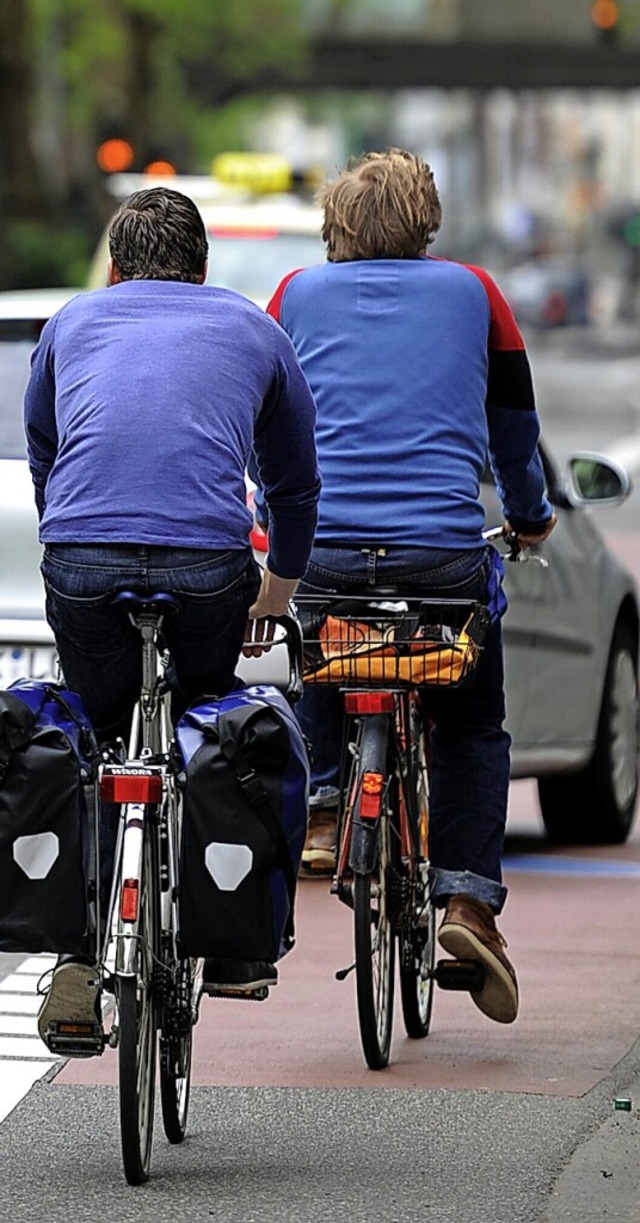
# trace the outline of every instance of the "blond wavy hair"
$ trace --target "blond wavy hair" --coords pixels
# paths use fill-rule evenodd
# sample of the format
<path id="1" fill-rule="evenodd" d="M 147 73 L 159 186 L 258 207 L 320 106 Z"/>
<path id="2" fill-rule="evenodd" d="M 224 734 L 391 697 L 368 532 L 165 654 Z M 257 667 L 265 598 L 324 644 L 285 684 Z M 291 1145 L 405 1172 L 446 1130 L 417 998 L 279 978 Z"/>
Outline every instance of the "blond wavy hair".
<path id="1" fill-rule="evenodd" d="M 390 148 L 382 152 L 370 152 L 350 161 L 337 178 L 323 185 L 315 197 L 324 211 L 322 236 L 327 248 L 327 259 L 333 262 L 376 259 L 411 259 L 423 255 L 441 226 L 442 208 L 431 167 L 419 157 L 399 148 Z"/>

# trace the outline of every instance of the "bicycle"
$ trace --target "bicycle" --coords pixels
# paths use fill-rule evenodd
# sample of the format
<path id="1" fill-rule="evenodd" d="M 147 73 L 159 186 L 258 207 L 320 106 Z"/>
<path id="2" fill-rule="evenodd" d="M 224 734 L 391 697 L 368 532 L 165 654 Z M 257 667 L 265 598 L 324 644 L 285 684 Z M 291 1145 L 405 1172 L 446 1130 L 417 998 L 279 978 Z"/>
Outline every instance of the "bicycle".
<path id="1" fill-rule="evenodd" d="M 133 714 L 128 755 L 106 752 L 96 781 L 101 802 L 121 805 L 113 873 L 103 944 L 98 959 L 103 987 L 114 994 L 115 1014 L 107 1042 L 118 1050 L 121 1146 L 125 1177 L 130 1184 L 140 1184 L 148 1179 L 153 1138 L 157 1056 L 159 1051 L 159 1077 L 162 1117 L 166 1136 L 171 1143 L 180 1143 L 185 1137 L 189 1105 L 193 1027 L 196 1022 L 201 985 L 195 974 L 195 962 L 181 954 L 179 942 L 178 896 L 181 805 L 179 766 L 173 741 L 166 670 L 169 660 L 162 641 L 162 620 L 179 609 L 179 601 L 169 593 L 142 596 L 129 591 L 116 595 L 113 601 L 125 609 L 142 638 L 142 687 Z"/>
<path id="2" fill-rule="evenodd" d="M 102 1052 L 105 1043 L 118 1049 L 121 1147 L 125 1176 L 130 1185 L 148 1180 L 153 1136 L 157 1053 L 162 1117 L 166 1137 L 173 1145 L 184 1141 L 189 1107 L 193 1035 L 204 985 L 198 961 L 184 955 L 179 941 L 179 867 L 182 813 L 183 764 L 176 747 L 170 713 L 169 658 L 162 637 L 163 619 L 179 609 L 179 599 L 166 592 L 144 597 L 128 590 L 113 599 L 127 611 L 142 639 L 142 687 L 132 720 L 128 755 L 107 750 L 98 772 L 97 791 L 101 801 L 121 805 L 112 883 L 101 951 L 97 958 L 101 985 L 114 995 L 115 1017 L 108 1037 L 86 1052 Z M 298 621 L 292 616 L 277 617 L 271 669 L 267 655 L 242 661 L 244 682 L 273 682 L 294 701 L 301 693 L 301 637 Z M 76 1041 L 75 1050 L 68 1043 L 66 1051 L 81 1052 Z M 99 909 L 95 925 L 101 928 Z"/>
<path id="3" fill-rule="evenodd" d="M 300 596 L 298 602 L 304 625 L 304 682 L 337 684 L 343 691 L 345 712 L 337 841 L 337 863 L 331 891 L 354 912 L 354 962 L 335 974 L 340 981 L 355 969 L 358 1022 L 365 1060 L 371 1069 L 381 1069 L 388 1065 L 392 1033 L 397 942 L 402 1013 L 408 1037 L 424 1039 L 430 1028 L 434 981 L 446 988 L 479 988 L 483 982 L 479 965 L 458 961 L 440 962 L 454 967 L 435 967 L 435 916 L 430 897 L 428 840 L 429 766 L 418 687 L 460 685 L 473 673 L 488 620 L 487 610 L 476 601 L 404 598 L 396 588 L 386 587 L 366 596 Z"/>

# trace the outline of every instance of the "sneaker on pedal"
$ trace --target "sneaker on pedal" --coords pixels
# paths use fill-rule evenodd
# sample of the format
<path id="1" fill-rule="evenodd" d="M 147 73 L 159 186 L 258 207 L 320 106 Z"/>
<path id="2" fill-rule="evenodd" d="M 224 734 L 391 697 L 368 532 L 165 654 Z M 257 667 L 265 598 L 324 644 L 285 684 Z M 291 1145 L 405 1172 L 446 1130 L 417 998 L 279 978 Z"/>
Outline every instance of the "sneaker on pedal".
<path id="1" fill-rule="evenodd" d="M 267 962 L 254 962 L 224 959 L 205 959 L 203 971 L 203 992 L 213 996 L 220 996 L 234 998 L 253 998 L 262 999 L 267 997 L 269 988 L 277 984 L 278 974 L 275 966 Z"/>
<path id="2" fill-rule="evenodd" d="M 37 1016 L 38 1033 L 51 1052 L 82 1056 L 103 1052 L 104 1034 L 99 996 L 100 986 L 97 966 L 66 958 L 53 971 L 51 982 Z"/>
<path id="3" fill-rule="evenodd" d="M 310 811 L 306 841 L 303 850 L 301 860 L 302 867 L 305 873 L 322 874 L 333 874 L 336 866 L 337 816 L 336 811 L 323 808 L 315 808 L 311 807 Z"/>
<path id="4" fill-rule="evenodd" d="M 518 988 L 515 970 L 505 953 L 506 942 L 497 929 L 494 914 L 489 905 L 472 897 L 460 894 L 448 897 L 443 919 L 438 932 L 438 940 L 443 949 L 457 960 L 475 961 L 481 965 L 484 971 L 484 983 L 480 989 L 470 989 L 470 996 L 478 1008 L 491 1019 L 503 1023 L 511 1023 L 516 1019 L 518 1011 Z"/>

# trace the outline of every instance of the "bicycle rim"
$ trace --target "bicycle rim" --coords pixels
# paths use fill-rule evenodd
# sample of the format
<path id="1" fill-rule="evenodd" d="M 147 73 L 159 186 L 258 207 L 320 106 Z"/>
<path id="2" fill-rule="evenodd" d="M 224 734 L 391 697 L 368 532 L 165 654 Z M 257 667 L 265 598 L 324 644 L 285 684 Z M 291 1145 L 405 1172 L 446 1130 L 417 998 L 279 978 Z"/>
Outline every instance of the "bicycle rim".
<path id="1" fill-rule="evenodd" d="M 119 1017 L 119 1086 L 122 1153 L 125 1176 L 129 1184 L 142 1184 L 148 1179 L 153 1135 L 156 1060 L 156 1026 L 153 990 L 153 972 L 157 943 L 157 913 L 153 886 L 156 876 L 154 869 L 153 850 L 147 831 L 144 853 L 137 972 L 131 976 L 119 975 L 116 980 Z"/>
<path id="2" fill-rule="evenodd" d="M 160 1042 L 160 1089 L 163 1123 L 166 1137 L 171 1144 L 178 1144 L 183 1141 L 186 1133 L 190 1095 L 192 1058 L 193 1029 L 190 1023 L 188 1031 L 181 1035 L 165 1035 L 167 1026 L 163 1025 Z M 187 968 L 186 975 L 182 980 L 183 988 L 187 990 L 187 1000 L 190 1004 L 191 973 Z"/>
<path id="3" fill-rule="evenodd" d="M 388 1065 L 391 1040 L 393 1013 L 395 956 L 395 937 L 392 929 L 388 907 L 387 884 L 389 861 L 389 823 L 387 815 L 383 810 L 380 820 L 378 835 L 378 862 L 374 871 L 366 875 L 356 874 L 354 878 L 354 920 L 357 1004 L 361 1041 L 367 1065 L 372 1069 L 382 1069 Z"/>

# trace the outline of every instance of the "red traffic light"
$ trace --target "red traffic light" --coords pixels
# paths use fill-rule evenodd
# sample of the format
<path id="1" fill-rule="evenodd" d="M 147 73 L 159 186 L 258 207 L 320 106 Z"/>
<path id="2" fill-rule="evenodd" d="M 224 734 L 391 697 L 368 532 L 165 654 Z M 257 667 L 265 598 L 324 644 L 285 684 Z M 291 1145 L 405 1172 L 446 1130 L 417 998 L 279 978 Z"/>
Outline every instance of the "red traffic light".
<path id="1" fill-rule="evenodd" d="M 619 5 L 616 0 L 594 0 L 591 7 L 591 20 L 595 27 L 600 31 L 606 33 L 612 32 L 616 27 L 618 23 L 620 14 Z"/>

